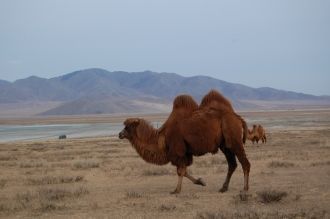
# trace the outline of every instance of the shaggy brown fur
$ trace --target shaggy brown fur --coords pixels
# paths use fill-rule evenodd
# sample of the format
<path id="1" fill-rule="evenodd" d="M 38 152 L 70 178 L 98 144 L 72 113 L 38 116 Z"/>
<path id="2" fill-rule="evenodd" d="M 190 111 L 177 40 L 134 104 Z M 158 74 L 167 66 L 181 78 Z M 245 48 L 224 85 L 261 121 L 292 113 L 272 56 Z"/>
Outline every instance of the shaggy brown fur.
<path id="1" fill-rule="evenodd" d="M 172 111 L 168 118 L 161 127 L 160 126 L 159 132 L 161 132 L 165 131 L 165 128 L 174 126 L 178 121 L 179 120 L 185 119 L 191 117 L 194 111 L 198 110 L 198 105 L 192 97 L 188 95 L 179 95 L 175 99 L 174 98 Z"/>
<path id="2" fill-rule="evenodd" d="M 219 92 L 215 90 L 211 90 L 209 93 L 204 96 L 199 107 L 200 108 L 214 108 L 222 112 L 222 113 L 229 112 L 234 112 L 232 105 L 228 99 L 227 99 L 221 94 Z"/>
<path id="3" fill-rule="evenodd" d="M 252 143 L 257 142 L 258 145 L 258 141 L 261 140 L 263 144 L 264 143 L 268 142 L 267 141 L 267 140 L 264 128 L 259 124 L 257 125 L 254 124 L 252 130 L 249 129 L 248 132 L 248 139 L 252 141 Z"/>
<path id="4" fill-rule="evenodd" d="M 248 134 L 248 130 L 247 125 L 244 119 L 235 112 L 229 100 L 225 98 L 222 94 L 215 90 L 211 90 L 208 94 L 205 95 L 201 102 L 199 109 L 202 110 L 209 109 L 213 109 L 221 113 L 221 117 L 223 140 L 219 146 L 222 152 L 225 154 L 228 165 L 228 169 L 227 176 L 222 188 L 221 187 L 220 192 L 224 192 L 228 190 L 228 188 L 231 177 L 237 166 L 236 159 L 235 157 L 237 157 L 243 169 L 244 177 L 244 190 L 248 190 L 249 185 L 249 181 L 250 163 L 247 158 L 243 146 L 246 140 Z M 242 128 L 243 130 L 243 139 L 241 138 L 242 134 Z"/>
<path id="5" fill-rule="evenodd" d="M 211 90 L 208 94 L 204 96 L 199 107 L 201 109 L 215 109 L 220 112 L 224 115 L 231 114 L 236 115 L 237 119 L 241 121 L 243 129 L 243 143 L 245 143 L 247 138 L 248 130 L 247 125 L 245 121 L 242 117 L 235 113 L 235 112 L 230 101 L 217 91 L 215 90 Z"/>
<path id="6" fill-rule="evenodd" d="M 186 157 L 183 155 L 180 160 L 176 157 L 169 155 L 169 148 L 165 141 L 165 133 L 173 133 L 166 127 L 177 126 L 177 122 L 176 118 L 181 117 L 179 118 L 185 119 L 189 118 L 198 108 L 198 106 L 191 96 L 187 95 L 181 95 L 176 97 L 173 103 L 173 108 L 172 112 L 167 120 L 158 130 L 153 128 L 148 122 L 143 119 L 135 118 L 130 118 L 125 120 L 124 124 L 125 128 L 119 133 L 119 139 L 127 138 L 131 143 L 138 153 L 146 162 L 155 164 L 162 165 L 166 164 L 171 161 L 173 163 L 181 162 L 185 165 L 190 165 L 192 162 L 192 156 L 190 155 Z M 206 186 L 202 179 L 196 179 L 191 176 L 185 171 L 184 176 L 191 180 L 195 184 Z M 177 169 L 178 173 L 183 171 L 178 167 Z"/>
<path id="7" fill-rule="evenodd" d="M 169 162 L 166 151 L 165 146 L 165 140 L 163 136 L 160 136 L 158 130 L 154 129 L 150 124 L 150 123 L 142 119 L 134 118 L 129 118 L 124 121 L 125 128 L 120 132 L 119 137 L 122 138 L 127 138 L 140 156 L 147 162 L 154 164 L 160 165 L 164 165 Z"/>
<path id="8" fill-rule="evenodd" d="M 127 138 L 146 162 L 157 163 L 145 157 L 145 153 L 140 152 L 144 146 L 150 151 L 168 156 L 165 160 L 170 162 L 177 167 L 178 179 L 178 183 L 176 188 L 173 193 L 178 193 L 181 191 L 182 179 L 186 177 L 196 184 L 205 185 L 201 178 L 196 179 L 187 173 L 187 167 L 193 163 L 193 156 L 200 156 L 209 153 L 216 153 L 219 147 L 226 156 L 229 168 L 225 183 L 220 191 L 223 192 L 227 190 L 231 176 L 237 166 L 235 156 L 236 155 L 241 163 L 244 171 L 244 189 L 248 191 L 248 177 L 250 165 L 245 155 L 242 138 L 242 129 L 244 129 L 243 119 L 234 112 L 229 101 L 225 99 L 221 104 L 216 101 L 222 101 L 217 98 L 209 98 L 210 94 L 205 97 L 212 101 L 204 100 L 199 108 L 193 99 L 187 95 L 181 95 L 175 98 L 173 105 L 173 109 L 169 117 L 162 127 L 158 130 L 152 128 L 143 130 L 149 130 L 144 134 L 148 137 L 143 137 L 139 125 L 143 126 L 146 122 L 142 119 L 128 119 L 124 122 L 125 127 L 119 135 L 120 138 Z M 159 139 L 165 139 L 165 148 L 162 143 Z"/>

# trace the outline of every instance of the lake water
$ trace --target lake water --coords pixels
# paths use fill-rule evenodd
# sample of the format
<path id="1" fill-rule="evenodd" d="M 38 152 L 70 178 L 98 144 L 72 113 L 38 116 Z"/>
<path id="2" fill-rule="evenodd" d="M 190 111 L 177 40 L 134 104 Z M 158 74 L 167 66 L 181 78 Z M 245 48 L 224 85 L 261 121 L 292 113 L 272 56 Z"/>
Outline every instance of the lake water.
<path id="1" fill-rule="evenodd" d="M 45 125 L 0 125 L 0 142 L 4 142 L 20 140 L 27 140 L 50 139 L 57 139 L 61 135 L 65 135 L 69 138 L 86 137 L 100 136 L 104 136 L 117 135 L 121 131 L 123 127 L 122 123 L 98 123 L 94 124 L 67 124 Z"/>
<path id="2" fill-rule="evenodd" d="M 5 142 L 23 140 L 30 140 L 53 139 L 57 139 L 61 135 L 65 135 L 69 138 L 89 137 L 104 136 L 110 136 L 117 135 L 123 128 L 123 123 L 94 123 L 92 124 L 63 124 L 41 125 L 0 125 L 0 142 Z M 151 124 L 155 127 L 158 127 L 162 124 L 158 122 L 155 122 Z"/>

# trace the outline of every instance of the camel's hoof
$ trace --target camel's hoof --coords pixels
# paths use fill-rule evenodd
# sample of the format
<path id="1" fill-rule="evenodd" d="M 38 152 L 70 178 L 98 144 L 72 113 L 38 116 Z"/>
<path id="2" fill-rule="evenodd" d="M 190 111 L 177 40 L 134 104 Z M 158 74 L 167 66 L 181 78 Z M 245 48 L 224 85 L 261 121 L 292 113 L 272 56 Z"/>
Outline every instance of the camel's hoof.
<path id="1" fill-rule="evenodd" d="M 206 184 L 202 178 L 198 178 L 195 183 L 195 184 L 203 186 L 206 186 Z"/>
<path id="2" fill-rule="evenodd" d="M 171 192 L 169 193 L 171 194 L 179 194 L 181 192 L 179 191 L 175 190 Z"/>
<path id="3" fill-rule="evenodd" d="M 228 187 L 223 187 L 218 191 L 222 193 L 223 193 L 227 191 L 228 189 Z"/>
<path id="4" fill-rule="evenodd" d="M 244 190 L 243 191 L 241 190 L 238 196 L 239 196 L 240 200 L 243 201 L 247 201 L 252 198 L 252 194 L 251 194 Z"/>

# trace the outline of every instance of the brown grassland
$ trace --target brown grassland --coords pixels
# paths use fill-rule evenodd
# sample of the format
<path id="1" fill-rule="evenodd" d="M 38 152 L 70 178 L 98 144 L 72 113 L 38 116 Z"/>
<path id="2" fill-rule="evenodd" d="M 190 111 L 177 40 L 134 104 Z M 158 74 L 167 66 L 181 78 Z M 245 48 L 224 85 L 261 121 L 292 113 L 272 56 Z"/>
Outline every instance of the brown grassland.
<path id="1" fill-rule="evenodd" d="M 246 112 L 241 114 L 247 122 L 250 128 L 254 122 L 262 124 L 266 130 L 267 144 L 253 144 L 249 141 L 244 147 L 251 163 L 250 182 L 250 189 L 248 193 L 239 192 L 243 187 L 242 170 L 240 164 L 232 177 L 229 189 L 226 193 L 218 193 L 227 174 L 227 166 L 224 155 L 220 152 L 214 156 L 210 154 L 194 158 L 194 164 L 188 169 L 194 176 L 204 178 L 207 187 L 196 186 L 184 178 L 182 192 L 176 196 L 169 193 L 176 184 L 176 169 L 169 164 L 165 166 L 155 166 L 144 162 L 126 140 L 119 140 L 117 136 L 57 140 L 0 143 L 0 218 L 204 218 L 208 219 L 219 218 L 330 218 L 330 110 L 316 110 L 311 111 Z"/>

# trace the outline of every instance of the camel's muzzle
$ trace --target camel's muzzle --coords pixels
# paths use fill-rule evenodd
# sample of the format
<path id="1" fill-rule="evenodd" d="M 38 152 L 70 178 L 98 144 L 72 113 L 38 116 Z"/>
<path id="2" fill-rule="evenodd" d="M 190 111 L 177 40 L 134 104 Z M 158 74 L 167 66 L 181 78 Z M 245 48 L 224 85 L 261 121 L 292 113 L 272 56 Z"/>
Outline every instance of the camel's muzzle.
<path id="1" fill-rule="evenodd" d="M 126 137 L 125 132 L 124 130 L 120 132 L 119 135 L 119 139 L 124 139 Z"/>

